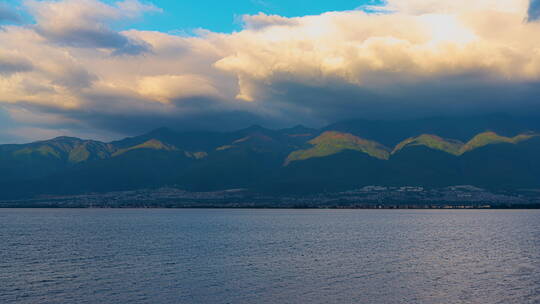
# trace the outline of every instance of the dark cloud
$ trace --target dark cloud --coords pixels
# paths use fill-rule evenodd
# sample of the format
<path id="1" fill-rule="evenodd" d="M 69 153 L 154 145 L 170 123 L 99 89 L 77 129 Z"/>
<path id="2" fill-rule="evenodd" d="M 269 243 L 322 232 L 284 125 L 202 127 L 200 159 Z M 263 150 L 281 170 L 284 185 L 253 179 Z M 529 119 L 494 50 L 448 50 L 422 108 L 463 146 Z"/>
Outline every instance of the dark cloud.
<path id="1" fill-rule="evenodd" d="M 247 108 L 221 109 L 217 106 L 218 101 L 209 99 L 204 100 L 196 98 L 186 102 L 191 104 L 187 105 L 170 107 L 162 111 L 138 108 L 134 106 L 130 112 L 127 108 L 122 112 L 116 112 L 112 108 L 112 112 L 100 111 L 94 106 L 86 108 L 65 109 L 49 106 L 26 103 L 20 103 L 11 106 L 12 109 L 23 108 L 28 112 L 61 117 L 69 117 L 69 120 L 62 120 L 55 123 L 34 123 L 30 126 L 52 130 L 69 130 L 74 134 L 87 134 L 91 132 L 98 134 L 117 134 L 113 137 L 109 136 L 107 138 L 121 138 L 127 136 L 139 135 L 161 127 L 168 127 L 180 131 L 204 130 L 221 131 L 237 130 L 252 125 L 257 124 L 272 128 L 285 127 L 293 124 L 285 124 L 276 117 L 256 112 Z M 106 100 L 104 96 L 102 100 L 94 100 L 106 106 L 109 101 L 114 104 L 115 100 Z"/>
<path id="2" fill-rule="evenodd" d="M 179 99 L 170 104 L 149 103 L 145 100 L 137 100 L 111 95 L 85 95 L 84 99 L 92 99 L 91 104 L 73 109 L 24 103 L 20 103 L 11 107 L 24 107 L 28 112 L 70 118 L 57 123 L 31 124 L 35 127 L 52 130 L 70 130 L 72 135 L 92 133 L 104 135 L 99 139 L 110 139 L 141 134 L 160 127 L 169 127 L 180 131 L 203 130 L 223 131 L 239 129 L 255 124 L 271 128 L 280 128 L 300 124 L 316 127 L 323 127 L 329 124 L 349 119 L 390 120 L 402 120 L 440 116 L 469 116 L 505 113 L 521 117 L 540 112 L 536 97 L 540 95 L 540 83 L 536 82 L 507 83 L 479 82 L 476 75 L 463 75 L 418 84 L 402 85 L 392 89 L 367 89 L 352 85 L 343 84 L 338 81 L 316 86 L 290 81 L 275 82 L 267 92 L 272 92 L 256 102 L 234 102 L 202 97 Z"/>
<path id="3" fill-rule="evenodd" d="M 150 130 L 165 126 L 178 130 L 212 130 L 219 131 L 239 129 L 250 125 L 257 124 L 272 128 L 286 127 L 298 124 L 319 127 L 347 119 L 394 120 L 412 119 L 437 116 L 469 116 L 501 113 L 522 116 L 540 112 L 536 97 L 540 95 L 540 83 L 493 83 L 474 81 L 475 75 L 434 80 L 430 82 L 413 85 L 403 85 L 393 89 L 367 89 L 336 82 L 315 86 L 290 81 L 276 82 L 268 91 L 273 93 L 262 97 L 266 99 L 253 102 L 234 102 L 202 97 L 181 99 L 165 105 L 155 103 L 151 107 L 146 100 L 135 100 L 112 96 L 84 96 L 92 101 L 91 106 L 74 109 L 63 109 L 29 104 L 25 105 L 31 112 L 52 114 L 70 118 L 71 122 L 48 127 L 82 132 L 90 130 L 122 136 L 142 134 Z"/>
<path id="4" fill-rule="evenodd" d="M 50 30 L 46 28 L 37 27 L 37 32 L 47 39 L 54 43 L 67 46 L 81 48 L 101 48 L 113 50 L 113 55 L 137 55 L 151 51 L 151 46 L 143 41 L 135 41 L 122 34 L 104 27 L 96 28 L 79 28 L 71 27 L 60 30 Z"/>
<path id="5" fill-rule="evenodd" d="M 84 97 L 92 100 L 92 104 L 89 108 L 76 110 L 60 110 L 53 108 L 47 109 L 85 123 L 93 128 L 128 135 L 136 135 L 161 127 L 168 127 L 178 130 L 210 130 L 219 131 L 240 129 L 253 124 L 259 124 L 269 127 L 276 127 L 287 126 L 279 115 L 271 114 L 262 111 L 257 104 L 234 101 L 226 101 L 209 97 L 193 97 L 174 100 L 171 104 L 149 104 L 147 100 L 135 100 L 112 96 L 102 96 L 95 95 Z M 110 112 L 100 111 L 101 107 L 107 107 Z"/>
<path id="6" fill-rule="evenodd" d="M 71 68 L 63 72 L 61 76 L 56 78 L 53 82 L 56 84 L 72 89 L 79 89 L 86 88 L 90 87 L 95 80 L 97 80 L 96 76 L 81 68 Z"/>
<path id="7" fill-rule="evenodd" d="M 531 21 L 535 21 L 539 19 L 540 17 L 540 0 L 531 0 L 529 5 L 528 14 L 528 20 Z"/>
<path id="8" fill-rule="evenodd" d="M 463 75 L 451 77 L 441 78 L 414 84 L 402 84 L 391 87 L 367 88 L 344 84 L 337 81 L 315 86 L 290 81 L 276 82 L 266 91 L 271 93 L 263 97 L 269 101 L 268 107 L 280 114 L 277 118 L 283 123 L 294 122 L 315 126 L 320 126 L 342 120 L 359 118 L 391 120 L 400 119 L 412 119 L 431 116 L 452 115 L 477 115 L 503 112 L 515 115 L 525 115 L 535 112 L 540 114 L 540 106 L 537 101 L 540 94 L 540 82 L 530 82 L 513 83 L 505 82 L 483 82 L 475 75 Z"/>
<path id="9" fill-rule="evenodd" d="M 17 58 L 9 58 L 11 57 L 4 58 L 0 57 L 0 75 L 9 75 L 20 72 L 25 72 L 29 71 L 33 69 L 33 65 L 28 61 L 23 59 Z"/>
<path id="10" fill-rule="evenodd" d="M 244 111 L 207 111 L 183 115 L 179 114 L 175 115 L 153 114 L 149 114 L 141 113 L 129 115 L 112 115 L 100 113 L 89 115 L 83 112 L 77 113 L 76 117 L 86 120 L 91 126 L 97 129 L 112 131 L 125 135 L 139 135 L 161 127 L 168 127 L 180 131 L 206 130 L 213 131 L 227 131 L 240 129 L 255 124 L 273 128 L 285 126 L 291 126 L 281 124 L 277 121 L 269 117 L 262 116 L 258 114 Z"/>

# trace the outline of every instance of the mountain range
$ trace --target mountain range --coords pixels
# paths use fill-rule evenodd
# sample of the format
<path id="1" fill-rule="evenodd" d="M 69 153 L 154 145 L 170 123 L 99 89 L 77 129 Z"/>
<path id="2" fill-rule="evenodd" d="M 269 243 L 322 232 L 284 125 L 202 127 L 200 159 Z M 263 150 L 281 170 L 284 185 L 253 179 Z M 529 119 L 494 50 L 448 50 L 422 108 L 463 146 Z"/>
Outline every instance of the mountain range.
<path id="1" fill-rule="evenodd" d="M 101 192 L 170 186 L 192 191 L 208 191 L 241 188 L 273 195 L 347 190 L 369 185 L 440 187 L 454 185 L 472 185 L 489 189 L 509 189 L 540 188 L 540 119 L 517 119 L 504 115 L 470 117 L 442 117 L 397 121 L 348 120 L 319 129 L 308 128 L 300 125 L 292 128 L 273 130 L 257 126 L 229 132 L 191 131 L 187 132 L 161 128 L 142 135 L 111 142 L 104 142 L 68 137 L 62 137 L 26 144 L 0 145 L 0 199 L 12 199 L 38 196 Z"/>

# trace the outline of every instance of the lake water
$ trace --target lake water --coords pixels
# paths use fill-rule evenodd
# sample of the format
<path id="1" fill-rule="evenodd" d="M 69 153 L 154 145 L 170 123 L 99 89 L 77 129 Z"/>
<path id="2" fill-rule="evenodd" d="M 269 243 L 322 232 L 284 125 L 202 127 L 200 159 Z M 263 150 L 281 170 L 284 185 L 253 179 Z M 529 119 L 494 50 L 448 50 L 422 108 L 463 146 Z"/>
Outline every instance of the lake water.
<path id="1" fill-rule="evenodd" d="M 0 209 L 0 303 L 445 303 L 540 303 L 540 211 L 356 210 L 176 210 Z"/>

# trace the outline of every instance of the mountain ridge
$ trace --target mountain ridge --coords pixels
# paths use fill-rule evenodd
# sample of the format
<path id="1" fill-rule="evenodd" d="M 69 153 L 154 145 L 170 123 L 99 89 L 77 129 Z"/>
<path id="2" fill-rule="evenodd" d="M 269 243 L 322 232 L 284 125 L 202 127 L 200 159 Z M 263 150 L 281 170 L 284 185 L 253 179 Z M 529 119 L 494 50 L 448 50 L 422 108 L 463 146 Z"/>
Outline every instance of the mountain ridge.
<path id="1" fill-rule="evenodd" d="M 345 150 L 353 150 L 365 153 L 375 158 L 386 160 L 408 147 L 415 146 L 424 146 L 431 149 L 445 152 L 456 156 L 460 156 L 466 153 L 485 146 L 496 144 L 515 144 L 540 136 L 540 134 L 529 133 L 519 134 L 513 137 L 509 137 L 501 136 L 492 131 L 488 131 L 477 134 L 466 143 L 452 139 L 445 139 L 436 135 L 430 134 L 424 134 L 406 139 L 399 143 L 392 149 L 389 148 L 377 142 L 364 139 L 348 133 L 343 133 L 335 131 L 326 131 L 308 143 L 314 146 L 309 149 L 299 150 L 291 152 L 285 162 L 285 166 L 294 161 L 300 161 L 316 157 L 324 157 L 339 153 Z"/>
<path id="2" fill-rule="evenodd" d="M 461 128 L 467 132 L 447 130 L 441 134 L 435 132 L 411 133 L 415 130 L 437 130 L 450 125 L 451 120 L 444 120 L 439 127 L 436 120 L 431 119 L 426 126 L 423 122 L 393 123 L 382 129 L 384 122 L 372 123 L 382 128 L 367 128 L 371 123 L 362 122 L 366 129 L 355 129 L 357 121 L 347 127 L 348 122 L 343 122 L 334 131 L 329 127 L 315 129 L 299 126 L 282 129 L 268 129 L 257 125 L 231 132 L 195 131 L 182 132 L 167 128 L 160 128 L 144 134 L 107 143 L 70 137 L 59 137 L 27 144 L 11 145 L 0 145 L 0 169 L 4 173 L 0 178 L 0 198 L 69 193 L 79 193 L 124 190 L 172 185 L 188 190 L 209 191 L 240 188 L 277 194 L 290 192 L 347 190 L 352 187 L 376 184 L 389 185 L 447 186 L 465 184 L 488 188 L 540 188 L 540 129 L 519 125 L 497 126 L 464 122 L 473 129 Z M 461 117 L 452 123 L 464 123 Z M 458 133 L 461 137 L 445 136 Z M 405 129 L 392 129 L 396 125 Z M 494 119 L 498 125 L 502 119 Z M 352 133 L 344 132 L 348 127 Z"/>

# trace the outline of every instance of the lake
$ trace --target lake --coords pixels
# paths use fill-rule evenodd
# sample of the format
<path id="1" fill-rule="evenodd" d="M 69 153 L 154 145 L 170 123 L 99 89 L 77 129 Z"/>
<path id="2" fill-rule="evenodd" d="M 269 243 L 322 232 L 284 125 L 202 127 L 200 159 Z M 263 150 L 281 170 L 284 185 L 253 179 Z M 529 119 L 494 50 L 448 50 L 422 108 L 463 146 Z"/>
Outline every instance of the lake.
<path id="1" fill-rule="evenodd" d="M 540 210 L 274 210 L 148 209 L 0 209 L 0 303 L 446 303 L 540 303 Z"/>

